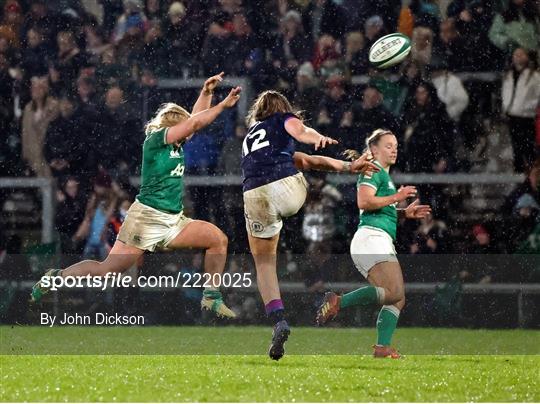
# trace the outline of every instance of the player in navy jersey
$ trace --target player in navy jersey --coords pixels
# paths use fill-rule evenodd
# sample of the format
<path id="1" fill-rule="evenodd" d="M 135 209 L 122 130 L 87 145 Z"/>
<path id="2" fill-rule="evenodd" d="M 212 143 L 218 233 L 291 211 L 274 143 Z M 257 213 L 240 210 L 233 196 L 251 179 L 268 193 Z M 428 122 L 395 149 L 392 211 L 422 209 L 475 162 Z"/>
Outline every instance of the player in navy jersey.
<path id="1" fill-rule="evenodd" d="M 287 99 L 278 92 L 269 90 L 262 93 L 256 99 L 247 116 L 248 133 L 243 144 L 242 159 L 244 208 L 250 249 L 254 258 L 257 272 L 257 284 L 268 315 L 274 326 L 269 355 L 273 360 L 279 360 L 284 354 L 284 344 L 291 332 L 284 315 L 284 308 L 280 293 L 276 270 L 276 257 L 279 234 L 283 224 L 282 218 L 292 216 L 300 210 L 306 199 L 308 184 L 299 170 L 319 170 L 352 173 L 366 173 L 380 171 L 377 166 L 368 161 L 368 156 L 364 155 L 352 162 L 338 160 L 327 157 L 309 155 L 295 151 L 295 140 L 302 143 L 314 145 L 315 151 L 324 148 L 328 145 L 337 144 L 336 140 L 322 135 L 312 128 L 305 126 L 299 113 L 295 113 Z"/>

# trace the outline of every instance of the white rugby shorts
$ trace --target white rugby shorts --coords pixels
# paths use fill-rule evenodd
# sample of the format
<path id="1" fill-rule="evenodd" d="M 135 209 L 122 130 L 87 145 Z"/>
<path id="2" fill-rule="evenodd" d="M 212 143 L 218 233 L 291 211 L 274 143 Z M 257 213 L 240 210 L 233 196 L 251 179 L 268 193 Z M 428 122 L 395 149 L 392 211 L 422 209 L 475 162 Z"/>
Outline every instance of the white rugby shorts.
<path id="1" fill-rule="evenodd" d="M 377 228 L 366 226 L 361 226 L 356 232 L 350 246 L 350 252 L 354 263 L 359 272 L 367 279 L 370 269 L 377 264 L 383 262 L 398 262 L 396 255 L 396 251 L 391 236 L 383 230 Z"/>
<path id="2" fill-rule="evenodd" d="M 299 173 L 247 191 L 243 193 L 244 203 L 244 210 L 246 221 L 246 227 L 249 234 L 254 237 L 261 238 L 271 238 L 279 233 L 283 225 L 282 218 L 291 216 L 297 213 L 301 208 L 306 200 L 308 184 L 302 173 Z"/>
<path id="3" fill-rule="evenodd" d="M 183 211 L 177 214 L 166 213 L 141 203 L 136 200 L 131 206 L 128 211 L 125 219 L 120 229 L 117 239 L 128 245 L 144 250 L 153 251 L 167 247 L 167 245 L 193 220 L 183 215 Z"/>

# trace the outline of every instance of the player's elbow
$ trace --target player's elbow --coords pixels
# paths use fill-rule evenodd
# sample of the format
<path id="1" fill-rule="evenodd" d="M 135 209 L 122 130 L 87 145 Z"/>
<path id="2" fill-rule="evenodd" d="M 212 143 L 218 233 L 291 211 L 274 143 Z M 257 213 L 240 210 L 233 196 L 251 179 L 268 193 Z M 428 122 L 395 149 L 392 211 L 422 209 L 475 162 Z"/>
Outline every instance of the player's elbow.
<path id="1" fill-rule="evenodd" d="M 371 205 L 367 200 L 363 199 L 358 199 L 357 204 L 359 209 L 362 210 L 371 210 Z"/>

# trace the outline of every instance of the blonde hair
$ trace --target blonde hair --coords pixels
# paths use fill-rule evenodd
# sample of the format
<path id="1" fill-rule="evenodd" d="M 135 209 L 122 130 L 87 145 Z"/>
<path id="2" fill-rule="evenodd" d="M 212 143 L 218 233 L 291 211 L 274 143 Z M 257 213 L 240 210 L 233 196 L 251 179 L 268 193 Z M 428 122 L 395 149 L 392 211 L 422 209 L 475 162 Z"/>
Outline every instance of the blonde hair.
<path id="1" fill-rule="evenodd" d="M 162 128 L 175 126 L 177 124 L 191 117 L 191 114 L 182 107 L 174 103 L 166 103 L 161 105 L 157 111 L 155 116 L 146 124 L 145 131 L 146 135 Z"/>
<path id="2" fill-rule="evenodd" d="M 300 111 L 294 111 L 290 103 L 284 95 L 277 91 L 273 90 L 268 90 L 263 92 L 256 98 L 247 115 L 246 122 L 248 128 L 256 122 L 263 120 L 276 113 L 291 113 L 295 115 L 300 119 L 302 119 L 302 115 Z"/>
<path id="3" fill-rule="evenodd" d="M 395 135 L 392 131 L 385 129 L 380 129 L 380 128 L 373 131 L 366 139 L 365 144 L 365 148 L 363 153 L 368 153 L 368 160 L 371 161 L 375 158 L 374 157 L 371 151 L 371 146 L 376 145 L 383 136 L 388 135 Z M 357 159 L 361 157 L 362 153 L 361 153 L 356 150 L 352 149 L 348 149 L 343 152 L 343 154 L 346 158 L 352 161 Z"/>

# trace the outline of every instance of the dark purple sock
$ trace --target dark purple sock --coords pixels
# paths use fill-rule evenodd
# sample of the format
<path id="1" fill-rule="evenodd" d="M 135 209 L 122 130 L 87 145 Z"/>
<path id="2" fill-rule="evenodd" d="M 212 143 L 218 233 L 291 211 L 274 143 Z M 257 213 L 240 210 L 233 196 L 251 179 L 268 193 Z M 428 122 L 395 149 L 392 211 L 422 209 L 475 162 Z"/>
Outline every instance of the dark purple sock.
<path id="1" fill-rule="evenodd" d="M 267 304 L 265 306 L 266 313 L 269 318 L 272 322 L 274 324 L 275 324 L 284 319 L 284 307 L 283 303 L 281 299 L 276 299 L 271 301 Z"/>

